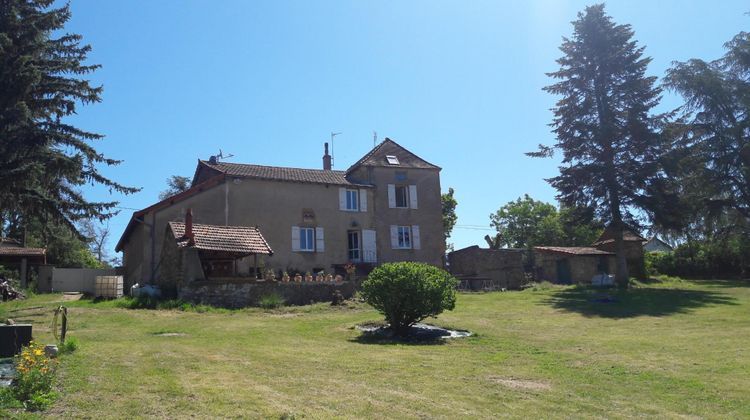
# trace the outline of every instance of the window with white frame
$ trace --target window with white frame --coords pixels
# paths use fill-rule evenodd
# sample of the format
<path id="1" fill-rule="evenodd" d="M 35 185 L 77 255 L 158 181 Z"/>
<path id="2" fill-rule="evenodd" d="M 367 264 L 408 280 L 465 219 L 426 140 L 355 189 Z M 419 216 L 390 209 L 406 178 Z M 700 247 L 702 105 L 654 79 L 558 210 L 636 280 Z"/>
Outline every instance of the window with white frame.
<path id="1" fill-rule="evenodd" d="M 412 248 L 411 230 L 411 226 L 398 226 L 397 228 L 398 248 L 407 249 Z"/>
<path id="2" fill-rule="evenodd" d="M 302 251 L 312 252 L 315 251 L 315 243 L 314 228 L 299 228 L 300 234 L 299 250 Z"/>
<path id="3" fill-rule="evenodd" d="M 357 262 L 361 261 L 360 233 L 359 231 L 349 231 L 347 237 L 348 235 L 348 258 L 350 261 Z"/>
<path id="4" fill-rule="evenodd" d="M 353 211 L 359 211 L 359 191 L 357 190 L 347 189 L 345 193 L 346 203 L 346 210 Z"/>

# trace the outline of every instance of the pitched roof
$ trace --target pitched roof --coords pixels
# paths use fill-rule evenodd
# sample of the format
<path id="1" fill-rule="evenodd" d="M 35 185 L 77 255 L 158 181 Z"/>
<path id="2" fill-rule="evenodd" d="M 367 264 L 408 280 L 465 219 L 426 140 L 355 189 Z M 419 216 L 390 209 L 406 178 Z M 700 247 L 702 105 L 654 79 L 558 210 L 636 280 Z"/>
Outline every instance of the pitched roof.
<path id="1" fill-rule="evenodd" d="M 212 163 L 208 161 L 200 160 L 198 164 L 213 169 L 230 176 L 259 179 L 280 181 L 310 183 L 335 185 L 368 186 L 370 185 L 357 184 L 347 180 L 345 171 L 294 168 L 223 162 Z"/>
<path id="2" fill-rule="evenodd" d="M 614 242 L 615 230 L 612 225 L 608 225 L 598 239 L 591 245 L 595 246 Z M 623 231 L 623 240 L 626 242 L 646 242 L 647 240 L 638 234 L 635 230 L 631 228 L 626 226 Z"/>
<path id="3" fill-rule="evenodd" d="M 141 210 L 134 212 L 115 248 L 115 252 L 121 252 L 130 233 L 138 223 L 137 219 L 152 211 L 160 210 L 173 204 L 182 201 L 203 191 L 225 182 L 225 174 L 219 174 L 191 187 L 184 191 L 169 197 Z"/>
<path id="4" fill-rule="evenodd" d="M 569 255 L 589 256 L 592 255 L 614 255 L 613 253 L 600 250 L 596 248 L 590 247 L 565 247 L 543 246 L 534 247 L 534 249 L 539 251 Z"/>
<path id="5" fill-rule="evenodd" d="M 361 166 L 397 167 L 402 168 L 437 169 L 441 168 L 428 162 L 403 147 L 391 139 L 387 138 L 374 148 L 348 169 L 345 173 L 349 173 Z M 398 161 L 398 165 L 390 164 L 387 159 L 387 156 L 395 156 Z"/>
<path id="6" fill-rule="evenodd" d="M 190 244 L 185 235 L 185 224 L 181 222 L 168 222 L 169 227 L 179 247 L 193 247 L 202 251 L 222 252 L 245 255 L 256 254 L 272 255 L 273 251 L 257 227 L 208 225 L 202 224 L 193 224 L 194 244 Z"/>
<path id="7" fill-rule="evenodd" d="M 40 257 L 46 254 L 46 248 L 37 248 L 15 247 L 0 247 L 0 256 L 5 256 L 28 257 Z"/>

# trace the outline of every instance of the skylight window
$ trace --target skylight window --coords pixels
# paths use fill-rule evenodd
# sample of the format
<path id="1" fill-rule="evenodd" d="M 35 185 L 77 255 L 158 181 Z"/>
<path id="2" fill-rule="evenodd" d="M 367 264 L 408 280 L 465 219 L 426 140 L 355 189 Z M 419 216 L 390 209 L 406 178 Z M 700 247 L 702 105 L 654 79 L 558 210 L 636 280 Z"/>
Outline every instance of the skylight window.
<path id="1" fill-rule="evenodd" d="M 387 162 L 391 165 L 399 165 L 399 161 L 397 157 L 393 155 L 386 155 Z"/>

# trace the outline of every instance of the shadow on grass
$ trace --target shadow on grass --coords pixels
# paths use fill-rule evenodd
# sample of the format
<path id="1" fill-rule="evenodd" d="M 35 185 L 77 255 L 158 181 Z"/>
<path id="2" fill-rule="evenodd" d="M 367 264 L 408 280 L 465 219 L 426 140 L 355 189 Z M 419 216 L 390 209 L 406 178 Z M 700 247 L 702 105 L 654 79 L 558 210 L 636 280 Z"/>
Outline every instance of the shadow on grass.
<path id="1" fill-rule="evenodd" d="M 687 281 L 689 281 L 700 285 L 722 287 L 727 288 L 733 288 L 750 287 L 750 279 L 692 279 Z"/>
<path id="2" fill-rule="evenodd" d="M 434 345 L 442 345 L 447 344 L 447 340 L 439 338 L 421 339 L 416 339 L 408 337 L 404 338 L 386 337 L 363 332 L 358 336 L 349 340 L 351 342 L 355 342 L 361 344 L 392 345 L 413 345 L 417 346 Z"/>
<path id="3" fill-rule="evenodd" d="M 626 318 L 640 316 L 664 316 L 679 313 L 685 313 L 694 309 L 710 305 L 737 305 L 736 299 L 723 294 L 710 291 L 699 290 L 645 288 L 634 288 L 624 291 L 613 289 L 598 289 L 581 286 L 558 291 L 543 302 L 555 308 L 571 312 L 576 312 L 586 316 L 612 318 Z"/>
<path id="4" fill-rule="evenodd" d="M 468 331 L 455 330 L 454 331 L 443 328 L 420 323 L 413 325 L 410 329 L 408 334 L 404 336 L 397 336 L 389 329 L 385 323 L 379 322 L 372 322 L 360 325 L 355 328 L 361 331 L 360 335 L 349 340 L 362 344 L 369 344 L 392 345 L 400 344 L 404 345 L 444 345 L 448 340 L 457 339 L 450 336 L 456 333 L 460 334 L 465 333 L 469 335 Z"/>

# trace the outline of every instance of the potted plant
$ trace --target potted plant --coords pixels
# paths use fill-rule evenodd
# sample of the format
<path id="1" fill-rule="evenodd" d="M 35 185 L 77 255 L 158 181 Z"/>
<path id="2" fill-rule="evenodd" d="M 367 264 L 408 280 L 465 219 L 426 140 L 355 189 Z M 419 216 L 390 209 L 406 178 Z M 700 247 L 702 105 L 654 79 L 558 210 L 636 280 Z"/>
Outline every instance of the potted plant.
<path id="1" fill-rule="evenodd" d="M 348 262 L 344 267 L 347 274 L 347 280 L 354 280 L 355 278 L 356 269 L 356 265 L 352 262 Z"/>

